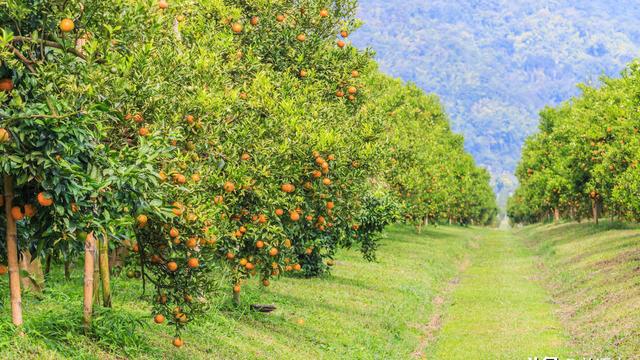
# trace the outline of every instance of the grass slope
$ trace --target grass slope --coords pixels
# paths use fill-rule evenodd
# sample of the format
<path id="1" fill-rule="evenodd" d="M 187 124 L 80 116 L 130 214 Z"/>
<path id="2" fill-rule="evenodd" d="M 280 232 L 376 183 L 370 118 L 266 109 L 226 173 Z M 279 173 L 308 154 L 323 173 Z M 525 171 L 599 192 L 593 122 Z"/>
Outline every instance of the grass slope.
<path id="1" fill-rule="evenodd" d="M 0 352 L 2 359 L 21 359 L 30 358 L 49 359 L 72 358 L 95 359 L 127 358 L 216 359 L 294 358 L 405 359 L 418 347 L 433 310 L 432 300 L 458 272 L 458 265 L 468 251 L 473 231 L 457 228 L 431 228 L 419 235 L 406 227 L 392 227 L 379 253 L 379 262 L 369 263 L 362 260 L 356 251 L 340 252 L 333 276 L 317 279 L 284 278 L 262 293 L 255 285 L 243 287 L 243 303 L 275 303 L 279 310 L 269 315 L 245 312 L 229 307 L 229 297 L 221 295 L 212 299 L 212 310 L 203 318 L 191 324 L 183 338 L 187 345 L 178 351 L 170 345 L 171 335 L 166 327 L 152 325 L 147 304 L 139 299 L 141 291 L 139 282 L 117 277 L 113 283 L 114 311 L 102 310 L 96 315 L 92 331 L 86 336 L 81 332 L 82 290 L 80 269 L 76 269 L 72 281 L 66 284 L 57 273 L 53 275 L 43 296 L 39 299 L 30 295 L 24 298 L 25 337 L 14 336 L 10 323 L 6 276 L 0 279 L 0 298 L 4 303 L 0 311 Z"/>
<path id="2" fill-rule="evenodd" d="M 526 359 L 530 357 L 560 356 L 562 358 L 570 353 L 560 324 L 553 314 L 553 308 L 545 291 L 531 276 L 536 273 L 532 254 L 508 231 L 484 229 L 476 229 L 477 239 L 477 248 L 471 255 L 471 264 L 462 276 L 461 281 L 453 293 L 449 310 L 444 319 L 444 325 L 438 337 L 436 345 L 432 350 L 436 359 Z"/>
<path id="3" fill-rule="evenodd" d="M 561 318 L 566 325 L 581 355 L 591 357 L 606 357 L 628 359 L 640 359 L 640 227 L 618 223 L 604 222 L 599 225 L 569 223 L 556 226 L 550 225 L 541 225 L 523 228 L 517 234 L 539 253 L 540 259 L 539 267 L 543 272 L 550 291 L 561 308 Z"/>

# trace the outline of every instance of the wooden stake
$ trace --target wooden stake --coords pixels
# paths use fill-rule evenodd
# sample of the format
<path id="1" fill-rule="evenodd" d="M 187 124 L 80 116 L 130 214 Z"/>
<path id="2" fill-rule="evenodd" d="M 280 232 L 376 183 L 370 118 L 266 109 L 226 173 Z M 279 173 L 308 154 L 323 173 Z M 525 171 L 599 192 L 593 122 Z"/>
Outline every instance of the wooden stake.
<path id="1" fill-rule="evenodd" d="M 23 325 L 22 310 L 20 280 L 18 256 L 17 235 L 17 225 L 11 214 L 11 209 L 13 205 L 14 192 L 13 185 L 13 177 L 5 175 L 4 180 L 5 211 L 6 217 L 6 240 L 10 290 L 10 299 L 12 314 L 12 320 L 14 325 L 19 326 Z"/>
<path id="2" fill-rule="evenodd" d="M 83 321 L 83 325 L 86 333 L 88 331 L 91 325 L 92 309 L 93 303 L 94 269 L 96 246 L 95 238 L 92 231 L 87 237 L 85 241 L 85 252 L 84 275 L 84 298 Z"/>
<path id="3" fill-rule="evenodd" d="M 109 245 L 109 240 L 108 235 L 104 234 L 100 242 L 99 247 L 99 262 L 100 274 L 102 286 L 103 306 L 111 308 L 110 278 L 109 255 L 108 253 Z"/>

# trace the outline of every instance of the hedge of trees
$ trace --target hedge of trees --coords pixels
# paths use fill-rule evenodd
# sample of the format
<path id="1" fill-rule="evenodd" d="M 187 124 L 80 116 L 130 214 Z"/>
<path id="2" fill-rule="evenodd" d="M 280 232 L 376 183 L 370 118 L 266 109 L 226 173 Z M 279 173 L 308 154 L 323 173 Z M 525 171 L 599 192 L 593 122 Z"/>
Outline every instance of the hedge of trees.
<path id="1" fill-rule="evenodd" d="M 564 218 L 578 220 L 591 217 L 596 223 L 602 216 L 610 216 L 617 219 L 636 222 L 640 220 L 640 171 L 637 164 L 640 159 L 640 137 L 637 132 L 640 127 L 640 63 L 632 62 L 619 78 L 603 78 L 601 86 L 595 87 L 580 85 L 583 94 L 555 108 L 547 108 L 541 112 L 539 132 L 528 139 L 524 147 L 522 159 L 516 172 L 521 186 L 509 201 L 508 212 L 512 220 L 525 223 Z"/>
<path id="2" fill-rule="evenodd" d="M 355 246 L 372 261 L 384 226 L 402 219 L 418 224 L 439 222 L 484 224 L 492 222 L 496 209 L 486 171 L 478 168 L 464 150 L 461 137 L 452 133 L 446 116 L 437 99 L 378 72 L 370 51 L 356 49 L 349 43 L 349 33 L 358 27 L 355 0 L 249 1 L 55 1 L 18 0 L 0 5 L 0 104 L 0 166 L 5 213 L 0 216 L 0 273 L 9 275 L 13 321 L 18 327 L 22 322 L 20 281 L 36 290 L 45 285 L 38 275 L 43 261 L 46 273 L 52 264 L 84 264 L 84 327 L 90 327 L 93 304 L 101 297 L 103 306 L 110 306 L 110 262 L 128 248 L 130 273 L 153 286 L 153 320 L 175 328 L 174 346 L 183 346 L 179 333 L 197 315 L 207 310 L 208 299 L 220 278 L 221 263 L 233 281 L 227 286 L 237 304 L 246 280 L 256 277 L 264 287 L 283 274 L 318 276 L 331 268 L 336 249 Z"/>

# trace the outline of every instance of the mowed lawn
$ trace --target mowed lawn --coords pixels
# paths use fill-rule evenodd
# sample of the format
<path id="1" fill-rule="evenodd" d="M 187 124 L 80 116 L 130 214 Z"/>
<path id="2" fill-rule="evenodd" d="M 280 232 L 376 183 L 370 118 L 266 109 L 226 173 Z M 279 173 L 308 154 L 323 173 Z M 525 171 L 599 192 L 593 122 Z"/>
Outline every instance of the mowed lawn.
<path id="1" fill-rule="evenodd" d="M 81 299 L 82 285 L 80 270 L 76 268 L 71 282 L 65 283 L 56 271 L 43 296 L 37 298 L 29 294 L 24 300 L 25 336 L 15 336 L 10 325 L 6 277 L 0 280 L 0 294 L 3 304 L 0 314 L 0 352 L 2 359 L 51 358 L 113 359 L 117 358 L 168 359 L 339 359 L 409 359 L 421 343 L 433 309 L 432 300 L 459 271 L 459 265 L 471 249 L 475 230 L 451 227 L 429 228 L 419 235 L 410 227 L 391 227 L 378 254 L 378 261 L 372 263 L 362 260 L 357 250 L 342 251 L 337 258 L 337 263 L 331 276 L 314 279 L 282 278 L 265 291 L 254 284 L 243 287 L 243 304 L 258 303 L 273 303 L 279 308 L 272 314 L 262 314 L 233 308 L 226 293 L 211 298 L 212 308 L 207 315 L 191 324 L 183 335 L 185 346 L 178 351 L 169 344 L 173 335 L 168 327 L 153 325 L 148 305 L 139 299 L 141 292 L 140 283 L 123 277 L 115 279 L 113 289 L 115 297 L 113 310 L 101 310 L 96 316 L 92 332 L 85 336 L 80 327 L 82 307 Z"/>

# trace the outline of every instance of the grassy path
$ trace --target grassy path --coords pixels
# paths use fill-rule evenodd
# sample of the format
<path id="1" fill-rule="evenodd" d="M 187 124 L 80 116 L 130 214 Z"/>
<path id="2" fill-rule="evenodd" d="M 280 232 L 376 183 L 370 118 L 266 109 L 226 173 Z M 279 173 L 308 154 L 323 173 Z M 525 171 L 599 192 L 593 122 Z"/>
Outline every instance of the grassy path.
<path id="1" fill-rule="evenodd" d="M 449 300 L 449 308 L 445 312 L 443 323 L 435 344 L 430 350 L 429 358 L 442 359 L 524 359 L 535 356 L 557 356 L 563 358 L 572 353 L 566 346 L 566 338 L 562 332 L 562 328 L 554 315 L 554 309 L 546 292 L 534 279 L 538 272 L 531 252 L 509 231 L 476 229 L 475 249 L 470 258 L 471 264 L 465 271 Z"/>

